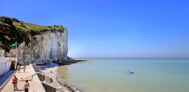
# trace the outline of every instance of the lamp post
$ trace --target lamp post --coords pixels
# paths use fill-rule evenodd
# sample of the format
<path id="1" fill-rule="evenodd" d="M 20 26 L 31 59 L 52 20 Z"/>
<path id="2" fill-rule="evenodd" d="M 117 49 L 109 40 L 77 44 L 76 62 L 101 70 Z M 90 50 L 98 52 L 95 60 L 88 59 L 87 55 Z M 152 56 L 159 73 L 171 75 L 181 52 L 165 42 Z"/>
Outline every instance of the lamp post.
<path id="1" fill-rule="evenodd" d="M 15 43 L 16 47 L 16 58 L 15 69 L 17 69 L 17 65 L 18 59 L 17 60 L 18 56 L 18 51 L 17 46 L 17 42 Z"/>

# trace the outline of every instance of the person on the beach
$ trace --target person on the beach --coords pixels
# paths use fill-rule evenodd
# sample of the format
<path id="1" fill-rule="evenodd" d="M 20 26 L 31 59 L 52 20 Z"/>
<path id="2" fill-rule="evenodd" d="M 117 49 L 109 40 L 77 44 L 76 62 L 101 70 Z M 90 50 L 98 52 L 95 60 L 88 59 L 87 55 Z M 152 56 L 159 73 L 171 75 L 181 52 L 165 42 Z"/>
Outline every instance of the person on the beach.
<path id="1" fill-rule="evenodd" d="M 29 89 L 30 85 L 27 79 L 25 85 L 24 83 L 24 88 L 25 92 L 29 92 Z"/>
<path id="2" fill-rule="evenodd" d="M 18 79 L 15 74 L 14 77 L 13 76 L 12 80 L 14 91 L 18 91 L 17 83 L 18 81 Z"/>

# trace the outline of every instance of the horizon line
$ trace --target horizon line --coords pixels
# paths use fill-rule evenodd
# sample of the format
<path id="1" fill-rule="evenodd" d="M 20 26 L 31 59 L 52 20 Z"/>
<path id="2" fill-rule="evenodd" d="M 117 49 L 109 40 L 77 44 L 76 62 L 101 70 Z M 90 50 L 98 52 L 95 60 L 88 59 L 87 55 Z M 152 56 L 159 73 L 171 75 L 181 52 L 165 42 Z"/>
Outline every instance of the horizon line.
<path id="1" fill-rule="evenodd" d="M 101 59 L 106 58 L 119 58 L 132 59 L 189 59 L 189 57 L 71 57 L 74 58 L 100 58 L 98 59 L 103 58 Z"/>

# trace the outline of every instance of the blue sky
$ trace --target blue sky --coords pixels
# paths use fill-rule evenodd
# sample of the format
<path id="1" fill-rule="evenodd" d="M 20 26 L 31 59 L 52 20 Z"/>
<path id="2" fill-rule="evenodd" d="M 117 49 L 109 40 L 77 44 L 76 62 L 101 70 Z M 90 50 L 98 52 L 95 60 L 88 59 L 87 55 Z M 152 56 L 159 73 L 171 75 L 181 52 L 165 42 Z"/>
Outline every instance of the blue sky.
<path id="1" fill-rule="evenodd" d="M 65 26 L 69 31 L 69 56 L 74 57 L 189 57 L 189 1 L 187 0 L 1 0 L 0 12 L 0 16 L 4 16 L 15 17 L 26 22 L 37 24 L 46 25 L 52 25 L 56 24 Z"/>

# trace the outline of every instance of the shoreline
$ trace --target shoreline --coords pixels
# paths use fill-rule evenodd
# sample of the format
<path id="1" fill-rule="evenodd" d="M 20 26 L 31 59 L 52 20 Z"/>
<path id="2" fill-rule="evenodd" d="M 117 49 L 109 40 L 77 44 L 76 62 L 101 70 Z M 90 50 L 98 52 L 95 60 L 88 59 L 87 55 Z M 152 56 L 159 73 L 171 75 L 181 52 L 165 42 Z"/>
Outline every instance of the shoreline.
<path id="1" fill-rule="evenodd" d="M 88 60 L 73 60 L 71 61 L 59 64 L 55 63 L 51 63 L 43 65 L 38 66 L 39 65 L 35 65 L 38 67 L 37 68 L 35 67 L 37 71 L 38 71 L 43 75 L 48 78 L 46 79 L 45 77 L 45 81 L 41 83 L 43 83 L 49 85 L 52 87 L 56 88 L 56 92 L 82 92 L 81 90 L 77 88 L 70 85 L 68 84 L 70 83 L 65 83 L 64 80 L 65 79 L 61 77 L 59 69 L 61 69 L 59 68 L 65 65 L 68 65 L 81 62 L 85 62 Z M 48 79 L 50 80 L 47 80 Z"/>
<path id="2" fill-rule="evenodd" d="M 56 77 L 57 82 L 71 92 L 83 92 L 81 90 L 77 89 L 77 88 L 72 86 L 67 83 L 66 84 L 63 80 L 65 79 L 61 78 L 61 77 L 59 73 L 57 73 L 57 79 Z M 58 70 L 57 68 L 56 72 L 60 71 Z M 59 66 L 58 68 L 60 68 Z"/>

